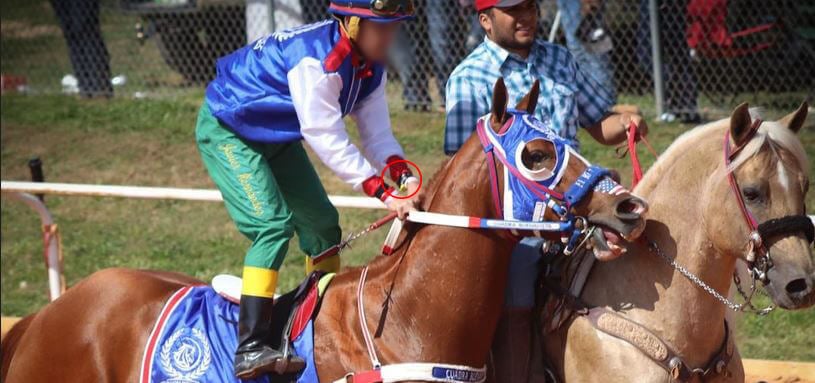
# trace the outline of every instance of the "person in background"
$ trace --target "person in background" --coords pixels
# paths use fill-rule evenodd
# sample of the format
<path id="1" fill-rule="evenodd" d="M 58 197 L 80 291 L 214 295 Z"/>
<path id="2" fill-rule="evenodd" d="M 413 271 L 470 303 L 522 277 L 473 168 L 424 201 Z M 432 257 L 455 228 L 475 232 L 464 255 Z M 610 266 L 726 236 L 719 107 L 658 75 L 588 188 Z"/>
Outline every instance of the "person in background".
<path id="1" fill-rule="evenodd" d="M 613 44 L 610 33 L 604 19 L 606 0 L 557 0 L 557 5 L 561 15 L 562 28 L 566 39 L 566 45 L 577 63 L 584 73 L 593 77 L 596 82 L 610 93 L 612 98 L 616 99 L 616 90 L 614 82 L 614 73 L 611 61 L 611 52 L 613 48 Z"/>
<path id="2" fill-rule="evenodd" d="M 453 42 L 458 41 L 459 23 L 462 18 L 462 10 L 453 2 L 442 0 L 424 0 L 417 16 L 418 20 L 401 30 L 393 55 L 394 62 L 397 66 L 403 87 L 404 106 L 406 110 L 425 112 L 434 110 L 429 87 L 429 74 L 433 75 L 441 103 L 439 110 L 444 111 L 445 96 L 444 91 L 447 77 L 463 53 Z"/>
<path id="3" fill-rule="evenodd" d="M 665 106 L 666 112 L 659 119 L 669 122 L 676 120 L 688 124 L 698 124 L 703 120 L 698 112 L 697 100 L 698 96 L 697 80 L 691 60 L 690 49 L 687 44 L 686 35 L 687 24 L 686 19 L 688 0 L 678 0 L 676 1 L 658 1 L 660 44 L 662 49 L 664 84 Z M 640 22 L 637 31 L 637 55 L 641 66 L 650 73 L 652 69 L 651 41 L 649 7 L 649 0 L 640 0 L 639 17 Z"/>
<path id="4" fill-rule="evenodd" d="M 453 155 L 469 137 L 475 128 L 477 120 L 490 112 L 493 86 L 499 77 L 503 77 L 509 93 L 508 105 L 516 105 L 536 80 L 540 80 L 540 92 L 535 115 L 542 123 L 572 142 L 574 147 L 579 148 L 576 135 L 578 127 L 583 127 L 593 139 L 604 145 L 615 145 L 624 141 L 629 123 L 636 124 L 641 135 L 647 134 L 647 125 L 639 114 L 610 112 L 614 99 L 612 94 L 594 79 L 581 71 L 567 48 L 536 39 L 539 10 L 535 0 L 475 0 L 475 7 L 486 36 L 482 43 L 459 64 L 450 76 L 447 85 L 447 115 L 445 127 L 444 152 Z M 531 349 L 532 311 L 535 301 L 535 285 L 543 240 L 536 238 L 524 238 L 512 253 L 509 280 L 505 296 L 506 308 L 495 337 L 493 355 L 507 360 L 496 364 L 509 371 L 501 371 L 497 376 L 515 376 L 510 381 L 519 381 L 528 374 Z"/>
<path id="5" fill-rule="evenodd" d="M 87 98 L 100 97 L 108 98 L 113 96 L 113 87 L 111 83 L 111 72 L 109 62 L 109 55 L 102 36 L 100 25 L 100 0 L 49 0 L 58 18 L 68 48 L 70 59 L 74 73 L 78 81 L 80 95 Z"/>
<path id="6" fill-rule="evenodd" d="M 387 167 L 391 179 L 411 195 L 418 189 L 418 182 L 402 159 L 405 153 L 392 134 L 385 91 L 386 74 L 383 62 L 402 21 L 413 16 L 413 6 L 410 0 L 331 0 L 329 11 L 334 15 L 331 19 L 272 34 L 218 60 L 216 77 L 207 87 L 205 101 L 200 110 L 196 128 L 196 141 L 205 167 L 223 196 L 227 210 L 241 233 L 253 241 L 244 261 L 239 322 L 239 342 L 234 361 L 235 375 L 241 379 L 250 379 L 268 373 L 284 374 L 303 370 L 303 358 L 285 355 L 268 344 L 278 272 L 294 232 L 298 234 L 300 247 L 308 256 L 316 256 L 340 242 L 341 236 L 337 211 L 330 202 L 301 142 L 305 141 L 333 172 L 356 189 L 382 201 L 402 219 L 414 205 L 413 199 L 394 198 L 395 191 L 378 174 Z M 340 258 L 336 255 L 315 265 L 310 258 L 306 258 L 306 270 L 338 271 Z M 362 152 L 351 141 L 343 120 L 347 114 L 354 118 L 360 132 Z"/>

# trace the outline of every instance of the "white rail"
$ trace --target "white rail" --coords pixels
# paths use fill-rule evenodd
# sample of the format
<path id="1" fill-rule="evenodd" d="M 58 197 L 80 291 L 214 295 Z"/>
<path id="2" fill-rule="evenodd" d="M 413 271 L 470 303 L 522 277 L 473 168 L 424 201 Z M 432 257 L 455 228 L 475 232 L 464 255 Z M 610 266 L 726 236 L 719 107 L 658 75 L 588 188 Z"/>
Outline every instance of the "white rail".
<path id="1" fill-rule="evenodd" d="M 43 233 L 45 240 L 46 265 L 48 269 L 49 295 L 52 300 L 56 299 L 65 288 L 62 272 L 62 260 L 60 256 L 59 240 L 52 230 L 56 230 L 51 214 L 43 203 L 33 195 L 40 194 L 60 195 L 152 199 L 162 199 L 217 202 L 223 201 L 219 190 L 201 189 L 101 185 L 83 184 L 49 183 L 6 181 L 0 181 L 0 190 L 4 194 L 8 194 L 24 202 L 39 214 L 43 225 Z M 341 196 L 329 196 L 329 200 L 337 207 L 352 208 L 384 209 L 385 205 L 375 199 L 367 197 Z M 815 216 L 810 215 L 810 219 L 815 223 Z"/>
<path id="2" fill-rule="evenodd" d="M 33 194 L 43 194 L 85 196 L 134 198 L 147 199 L 163 199 L 222 202 L 222 196 L 218 190 L 208 189 L 199 189 L 177 188 L 130 186 L 124 186 L 81 184 L 53 183 L 22 182 L 14 181 L 0 181 L 0 187 L 3 193 L 12 192 L 21 192 Z M 368 197 L 344 196 L 329 196 L 329 200 L 337 207 L 346 208 L 356 208 L 385 209 L 385 205 L 376 199 Z"/>
<path id="3" fill-rule="evenodd" d="M 52 301 L 58 298 L 65 289 L 60 244 L 57 229 L 52 216 L 45 204 L 34 196 L 40 194 L 74 196 L 108 197 L 150 199 L 160 199 L 217 202 L 223 201 L 222 196 L 218 190 L 200 189 L 105 185 L 0 181 L 0 189 L 3 195 L 8 195 L 25 203 L 39 214 L 42 225 L 45 250 L 45 259 L 48 272 L 49 290 L 49 296 Z M 385 209 L 384 204 L 376 199 L 367 197 L 343 196 L 329 196 L 329 200 L 337 207 L 348 208 Z"/>

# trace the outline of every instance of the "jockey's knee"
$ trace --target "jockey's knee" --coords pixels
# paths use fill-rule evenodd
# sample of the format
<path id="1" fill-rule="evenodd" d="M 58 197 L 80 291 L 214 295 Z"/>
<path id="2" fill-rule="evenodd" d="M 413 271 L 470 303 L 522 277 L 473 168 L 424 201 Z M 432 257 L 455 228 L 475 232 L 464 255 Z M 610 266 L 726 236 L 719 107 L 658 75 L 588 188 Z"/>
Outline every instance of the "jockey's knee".
<path id="1" fill-rule="evenodd" d="M 290 218 L 283 220 L 271 220 L 263 223 L 261 227 L 256 228 L 253 234 L 253 242 L 247 253 L 244 264 L 252 266 L 267 268 L 277 270 L 280 268 L 288 250 L 288 245 L 290 240 L 294 234 L 294 226 Z"/>

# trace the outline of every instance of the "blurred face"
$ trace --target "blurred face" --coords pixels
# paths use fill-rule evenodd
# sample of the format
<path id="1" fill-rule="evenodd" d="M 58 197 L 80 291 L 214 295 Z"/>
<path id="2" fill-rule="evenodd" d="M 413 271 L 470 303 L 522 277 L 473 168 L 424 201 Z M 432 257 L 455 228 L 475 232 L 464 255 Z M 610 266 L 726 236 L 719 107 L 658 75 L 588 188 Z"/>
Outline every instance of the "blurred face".
<path id="1" fill-rule="evenodd" d="M 516 53 L 526 54 L 533 43 L 537 32 L 538 12 L 537 4 L 535 0 L 528 0 L 515 6 L 507 8 L 501 8 L 495 7 L 479 14 L 479 20 L 487 35 L 491 40 L 503 48 Z"/>
<path id="2" fill-rule="evenodd" d="M 367 20 L 361 20 L 358 35 L 355 41 L 360 53 L 368 60 L 379 62 L 384 62 L 391 45 L 397 33 L 401 23 L 397 22 L 380 23 Z"/>

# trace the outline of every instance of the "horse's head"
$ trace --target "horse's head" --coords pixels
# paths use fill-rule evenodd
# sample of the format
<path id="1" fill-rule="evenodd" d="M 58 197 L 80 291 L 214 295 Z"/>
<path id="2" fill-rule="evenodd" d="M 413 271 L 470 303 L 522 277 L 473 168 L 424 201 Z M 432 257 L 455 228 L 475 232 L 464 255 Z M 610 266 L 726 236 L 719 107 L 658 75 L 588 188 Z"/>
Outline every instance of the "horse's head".
<path id="1" fill-rule="evenodd" d="M 576 219 L 583 228 L 583 233 L 592 233 L 588 241 L 598 259 L 607 260 L 615 258 L 625 251 L 621 244 L 622 239 L 634 239 L 641 234 L 645 226 L 643 215 L 647 210 L 646 202 L 632 194 L 612 179 L 606 169 L 593 166 L 572 147 L 572 142 L 561 137 L 550 128 L 533 116 L 539 92 L 539 82 L 535 83 L 527 95 L 512 109 L 507 108 L 508 94 L 502 78 L 495 83 L 491 113 L 479 120 L 478 134 L 486 151 L 492 150 L 499 161 L 495 161 L 497 168 L 495 174 L 501 174 L 500 167 L 504 172 L 492 194 L 501 195 L 502 202 L 496 197 L 497 210 L 508 220 L 532 221 Z M 574 244 L 575 236 L 563 240 Z"/>
<path id="2" fill-rule="evenodd" d="M 714 246 L 729 254 L 736 254 L 748 263 L 754 276 L 764 281 L 774 303 L 788 309 L 807 307 L 815 303 L 815 268 L 812 257 L 812 223 L 805 214 L 804 199 L 808 189 L 809 166 L 806 153 L 797 135 L 806 118 L 808 107 L 805 102 L 797 111 L 778 121 L 762 122 L 751 117 L 747 104 L 742 104 L 733 111 L 725 139 L 725 163 L 729 162 L 725 177 L 714 177 L 710 190 L 712 197 L 705 207 L 707 217 L 712 217 L 708 235 Z"/>

